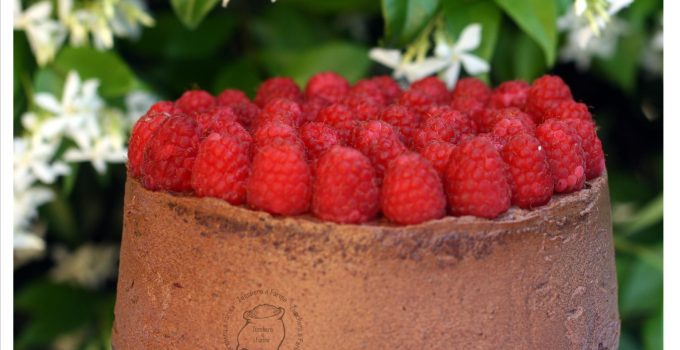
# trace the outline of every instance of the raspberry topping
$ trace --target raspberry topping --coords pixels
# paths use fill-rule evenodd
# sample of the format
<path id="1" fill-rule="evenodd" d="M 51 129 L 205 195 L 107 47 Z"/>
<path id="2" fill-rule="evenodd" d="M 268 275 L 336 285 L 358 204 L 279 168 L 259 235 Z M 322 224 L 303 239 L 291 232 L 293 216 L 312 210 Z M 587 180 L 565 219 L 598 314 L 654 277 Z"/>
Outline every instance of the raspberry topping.
<path id="1" fill-rule="evenodd" d="M 140 178 L 144 152 L 147 143 L 156 130 L 165 120 L 168 117 L 169 113 L 151 112 L 158 103 L 157 103 L 143 116 L 136 122 L 132 130 L 129 143 L 128 152 L 128 167 L 133 176 Z M 161 110 L 161 108 L 157 106 L 156 110 Z"/>
<path id="2" fill-rule="evenodd" d="M 406 152 L 407 148 L 403 145 L 394 129 L 391 125 L 381 121 L 374 120 L 357 125 L 354 131 L 352 139 L 352 146 L 368 157 L 376 168 L 376 174 L 380 182 L 388 163 L 401 154 Z"/>
<path id="3" fill-rule="evenodd" d="M 524 133 L 515 136 L 509 139 L 502 152 L 503 159 L 508 164 L 510 176 L 510 183 L 512 190 L 512 203 L 522 208 L 531 208 L 543 205 L 548 202 L 553 193 L 553 181 L 546 155 L 538 140 L 534 136 Z"/>
<path id="4" fill-rule="evenodd" d="M 215 98 L 211 94 L 206 91 L 202 90 L 191 90 L 185 92 L 175 103 L 175 107 L 184 112 L 188 114 L 199 112 L 203 112 L 213 108 L 216 104 Z"/>
<path id="5" fill-rule="evenodd" d="M 545 150 L 548 158 L 553 179 L 555 192 L 562 193 L 567 193 L 579 190 L 583 188 L 586 177 L 585 175 L 586 163 L 581 140 L 576 131 L 563 121 L 555 120 L 548 120 L 536 129 L 536 136 Z"/>
<path id="6" fill-rule="evenodd" d="M 330 102 L 339 102 L 350 91 L 350 84 L 345 78 L 334 72 L 322 72 L 316 74 L 308 80 L 305 90 L 305 95 L 308 100 L 314 97 L 320 97 Z"/>
<path id="7" fill-rule="evenodd" d="M 246 146 L 231 136 L 217 133 L 212 133 L 200 143 L 192 174 L 192 187 L 197 196 L 204 197 L 213 197 L 220 198 L 234 205 L 239 205 L 245 203 L 246 193 L 246 184 L 250 171 L 249 151 Z"/>
<path id="8" fill-rule="evenodd" d="M 283 77 L 274 77 L 263 82 L 258 89 L 254 100 L 255 104 L 261 108 L 265 106 L 269 102 L 277 98 L 285 98 L 301 104 L 303 99 L 303 95 L 300 89 L 292 79 Z"/>

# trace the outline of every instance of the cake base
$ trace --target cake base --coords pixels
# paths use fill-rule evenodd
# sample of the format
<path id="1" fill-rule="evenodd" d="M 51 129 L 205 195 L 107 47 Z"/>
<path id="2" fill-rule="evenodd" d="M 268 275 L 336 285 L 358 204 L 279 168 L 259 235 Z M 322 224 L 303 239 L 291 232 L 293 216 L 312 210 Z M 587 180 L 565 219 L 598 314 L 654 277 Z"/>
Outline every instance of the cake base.
<path id="1" fill-rule="evenodd" d="M 118 350 L 141 349 L 594 349 L 617 349 L 620 329 L 609 198 L 606 175 L 588 183 L 586 189 L 573 194 L 554 197 L 548 205 L 532 211 L 513 208 L 495 220 L 450 217 L 413 226 L 393 226 L 383 221 L 367 225 L 339 225 L 308 218 L 282 218 L 230 205 L 220 200 L 195 198 L 148 191 L 129 176 L 126 184 L 124 225 L 112 345 Z"/>

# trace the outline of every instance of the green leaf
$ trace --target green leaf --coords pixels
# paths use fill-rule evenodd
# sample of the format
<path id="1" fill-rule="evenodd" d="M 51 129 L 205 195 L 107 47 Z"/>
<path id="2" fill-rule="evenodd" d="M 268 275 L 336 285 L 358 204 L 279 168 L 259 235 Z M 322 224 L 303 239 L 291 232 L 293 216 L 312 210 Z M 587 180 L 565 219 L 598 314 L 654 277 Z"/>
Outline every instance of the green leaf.
<path id="1" fill-rule="evenodd" d="M 365 76 L 371 64 L 367 48 L 346 42 L 331 42 L 324 45 L 298 52 L 287 50 L 271 50 L 261 53 L 260 59 L 271 75 L 279 75 L 290 76 L 302 87 L 312 75 L 321 71 L 334 71 L 345 77 L 351 82 L 355 81 Z"/>
<path id="2" fill-rule="evenodd" d="M 235 16 L 227 14 L 209 17 L 196 28 L 192 30 L 185 28 L 171 13 L 165 13 L 157 16 L 155 26 L 144 30 L 140 39 L 134 42 L 126 43 L 134 54 L 165 60 L 188 60 L 209 57 L 213 57 L 218 54 L 218 50 L 224 46 L 234 32 L 236 23 Z"/>
<path id="3" fill-rule="evenodd" d="M 213 91 L 215 94 L 219 94 L 223 89 L 240 89 L 252 97 L 254 96 L 257 87 L 261 81 L 261 79 L 256 67 L 252 60 L 244 58 L 231 63 L 226 64 L 217 74 L 214 84 Z"/>
<path id="4" fill-rule="evenodd" d="M 513 54 L 513 64 L 515 76 L 517 78 L 530 82 L 545 72 L 547 68 L 541 48 L 525 34 L 521 33 L 520 32 L 515 43 Z"/>
<path id="5" fill-rule="evenodd" d="M 99 92 L 103 97 L 113 98 L 123 96 L 135 87 L 137 83 L 134 74 L 122 59 L 118 55 L 111 51 L 99 51 L 93 48 L 87 47 L 75 48 L 69 47 L 61 50 L 54 63 L 55 70 L 64 76 L 70 71 L 74 70 L 78 72 L 82 79 L 97 78 L 100 82 Z"/>
<path id="6" fill-rule="evenodd" d="M 663 194 L 661 194 L 625 221 L 625 225 L 622 229 L 623 234 L 629 236 L 642 231 L 651 226 L 660 223 L 663 219 Z"/>
<path id="7" fill-rule="evenodd" d="M 482 27 L 482 39 L 480 47 L 474 52 L 486 61 L 491 61 L 495 49 L 498 36 L 501 19 L 501 12 L 497 5 L 490 0 L 470 2 L 445 1 L 442 5 L 443 7 L 444 19 L 447 25 L 447 29 L 451 36 L 455 38 L 460 35 L 463 29 L 468 25 L 472 23 L 479 23 Z"/>
<path id="8" fill-rule="evenodd" d="M 401 46 L 410 43 L 429 22 L 431 21 L 439 7 L 439 0 L 382 0 L 382 10 L 385 23 L 385 36 L 389 42 L 395 42 Z"/>
<path id="9" fill-rule="evenodd" d="M 220 0 L 171 0 L 172 6 L 176 14 L 185 26 L 192 29 L 197 27 L 201 22 L 210 10 L 212 10 L 219 1 Z"/>
<path id="10" fill-rule="evenodd" d="M 647 350 L 663 350 L 663 309 L 660 309 L 658 313 L 644 322 L 642 331 L 645 348 Z"/>
<path id="11" fill-rule="evenodd" d="M 332 14 L 352 12 L 367 12 L 372 13 L 377 12 L 380 8 L 379 4 L 375 1 L 357 0 L 325 0 L 321 1 L 317 0 L 288 0 L 281 4 L 294 6 L 303 9 L 307 11 L 324 14 Z"/>
<path id="12" fill-rule="evenodd" d="M 290 7 L 269 6 L 263 15 L 252 21 L 249 25 L 253 38 L 259 46 L 265 49 L 271 49 L 294 50 L 311 48 L 329 40 L 332 37 L 328 31 L 327 23 L 319 22 L 317 17 L 307 15 L 302 12 Z"/>
<path id="13" fill-rule="evenodd" d="M 625 282 L 620 285 L 620 297 L 619 301 L 621 314 L 624 319 L 644 314 L 658 309 L 662 306 L 663 298 L 663 272 L 657 269 L 644 262 L 637 260 L 631 267 L 627 274 Z"/>
<path id="14" fill-rule="evenodd" d="M 557 22 L 557 10 L 555 1 L 537 0 L 495 0 L 498 5 L 505 11 L 524 32 L 537 42 L 544 52 L 547 66 L 550 66 L 554 64 L 556 56 L 557 34 L 556 24 Z"/>

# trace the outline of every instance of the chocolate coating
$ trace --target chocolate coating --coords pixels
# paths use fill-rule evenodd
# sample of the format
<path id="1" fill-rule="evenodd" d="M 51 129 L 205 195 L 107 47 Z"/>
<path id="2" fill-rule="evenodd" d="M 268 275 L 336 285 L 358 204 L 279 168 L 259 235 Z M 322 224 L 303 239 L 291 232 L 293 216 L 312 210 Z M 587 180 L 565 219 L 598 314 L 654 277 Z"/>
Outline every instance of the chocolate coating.
<path id="1" fill-rule="evenodd" d="M 149 191 L 129 176 L 126 186 L 124 224 L 112 345 L 119 349 L 277 349 L 329 349 L 617 349 L 620 329 L 607 179 L 605 175 L 588 183 L 586 189 L 572 194 L 556 196 L 545 206 L 531 211 L 514 208 L 494 220 L 465 217 L 449 217 L 413 226 L 395 226 L 383 221 L 365 225 L 340 225 L 303 217 L 274 217 L 266 213 L 240 208 L 216 199 L 188 197 Z M 274 308 L 283 308 L 281 319 L 245 320 L 249 312 Z"/>

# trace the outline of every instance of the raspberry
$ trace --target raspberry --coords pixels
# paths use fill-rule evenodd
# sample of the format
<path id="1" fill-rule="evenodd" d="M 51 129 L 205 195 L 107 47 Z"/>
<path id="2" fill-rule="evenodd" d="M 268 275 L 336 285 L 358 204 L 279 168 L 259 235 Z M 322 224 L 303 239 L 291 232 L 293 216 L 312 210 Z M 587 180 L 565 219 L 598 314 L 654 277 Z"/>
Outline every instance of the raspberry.
<path id="1" fill-rule="evenodd" d="M 251 175 L 247 185 L 247 204 L 254 208 L 266 211 L 272 214 L 287 215 L 295 215 L 302 214 L 308 211 L 311 199 L 311 178 L 310 169 L 306 161 L 304 152 L 299 145 L 290 142 L 280 141 L 267 145 L 256 152 L 252 162 Z"/>
<path id="2" fill-rule="evenodd" d="M 250 129 L 260 113 L 260 108 L 252 102 L 242 102 L 231 106 L 232 110 L 237 115 L 239 123 L 241 123 L 246 129 Z"/>
<path id="3" fill-rule="evenodd" d="M 586 164 L 585 158 L 580 138 L 576 131 L 563 122 L 558 120 L 549 120 L 539 126 L 536 130 L 536 136 L 545 150 L 548 158 L 553 179 L 555 192 L 562 193 L 569 193 L 583 188 L 586 178 L 585 174 Z"/>
<path id="4" fill-rule="evenodd" d="M 283 98 L 277 98 L 269 101 L 263 108 L 257 118 L 253 128 L 257 129 L 259 126 L 276 121 L 292 126 L 290 127 L 296 128 L 301 124 L 302 116 L 302 112 L 299 105 L 295 102 L 291 100 Z"/>
<path id="5" fill-rule="evenodd" d="M 489 107 L 499 109 L 503 108 L 514 107 L 522 109 L 525 105 L 529 88 L 529 84 L 524 81 L 518 80 L 513 81 L 508 81 L 501 84 L 495 89 L 491 95 L 489 102 Z"/>
<path id="6" fill-rule="evenodd" d="M 340 143 L 340 138 L 337 132 L 332 127 L 320 122 L 310 122 L 302 126 L 299 130 L 300 136 L 309 154 L 311 159 L 317 159 L 324 153 L 333 146 Z"/>
<path id="7" fill-rule="evenodd" d="M 477 99 L 473 97 L 468 96 L 454 97 L 450 104 L 450 108 L 465 114 L 475 123 L 480 132 L 482 131 L 482 126 L 486 124 L 486 115 L 487 111 L 491 111 L 490 109 L 486 109 L 484 104 Z"/>
<path id="8" fill-rule="evenodd" d="M 233 89 L 227 89 L 223 91 L 218 96 L 216 100 L 218 105 L 223 106 L 231 107 L 238 104 L 243 103 L 247 103 L 251 101 L 246 95 L 246 94 L 239 90 Z"/>
<path id="9" fill-rule="evenodd" d="M 394 103 L 402 93 L 402 90 L 398 83 L 390 76 L 382 75 L 384 76 L 377 76 L 370 79 L 375 82 L 378 86 L 383 95 L 386 105 Z"/>
<path id="10" fill-rule="evenodd" d="M 403 92 L 398 99 L 397 104 L 410 108 L 424 116 L 430 106 L 434 104 L 434 99 L 428 94 L 422 91 L 410 89 Z"/>
<path id="11" fill-rule="evenodd" d="M 432 141 L 424 147 L 421 151 L 421 155 L 425 158 L 430 161 L 442 179 L 444 178 L 447 165 L 451 154 L 453 150 L 456 146 L 450 142 L 438 141 Z"/>
<path id="12" fill-rule="evenodd" d="M 230 107 L 218 106 L 207 111 L 194 114 L 194 118 L 198 124 L 201 136 L 204 137 L 214 132 L 220 132 L 229 124 L 237 122 L 238 118 Z"/>
<path id="13" fill-rule="evenodd" d="M 360 152 L 348 147 L 334 146 L 321 157 L 317 163 L 316 174 L 313 187 L 312 211 L 318 218 L 339 223 L 361 223 L 369 220 L 376 216 L 380 209 L 380 192 L 374 169 L 369 159 Z"/>
<path id="14" fill-rule="evenodd" d="M 479 137 L 484 139 L 491 143 L 496 149 L 497 151 L 501 152 L 504 147 L 506 142 L 505 139 L 499 137 L 492 133 L 482 133 L 475 136 L 473 135 L 465 135 L 463 139 L 465 140 L 470 139 L 474 137 Z"/>
<path id="15" fill-rule="evenodd" d="M 322 72 L 316 74 L 309 79 L 305 91 L 305 96 L 309 99 L 315 97 L 320 97 L 325 99 L 330 102 L 338 102 L 350 91 L 350 84 L 345 78 L 334 72 Z"/>
<path id="16" fill-rule="evenodd" d="M 524 123 L 518 118 L 505 117 L 495 123 L 492 133 L 494 135 L 505 142 L 514 136 L 523 133 L 533 134 L 533 130 Z"/>
<path id="17" fill-rule="evenodd" d="M 361 152 L 369 158 L 375 167 L 378 180 L 382 180 L 382 176 L 390 161 L 407 151 L 407 149 L 400 140 L 394 128 L 389 124 L 382 121 L 375 120 L 361 123 L 356 127 L 352 139 L 352 143 L 353 147 Z"/>
<path id="18" fill-rule="evenodd" d="M 157 113 L 166 113 L 171 114 L 176 112 L 175 105 L 175 103 L 171 101 L 161 101 L 154 103 L 148 110 L 148 111 L 144 114 L 149 115 Z"/>
<path id="19" fill-rule="evenodd" d="M 502 156 L 504 160 L 508 165 L 510 177 L 509 177 L 512 190 L 512 203 L 522 208 L 531 208 L 543 205 L 549 201 L 553 191 L 553 181 L 547 157 L 539 142 L 534 136 L 527 134 L 519 134 L 509 139 L 502 152 Z"/>
<path id="20" fill-rule="evenodd" d="M 302 114 L 302 120 L 308 122 L 312 122 L 316 121 L 319 111 L 330 104 L 326 99 L 319 97 L 312 97 L 311 99 L 307 99 L 301 106 Z"/>
<path id="21" fill-rule="evenodd" d="M 469 118 L 464 114 L 460 112 L 455 110 L 450 109 L 445 111 L 440 114 L 440 118 L 444 119 L 448 124 L 452 125 L 457 132 L 462 135 L 475 135 L 477 132 L 477 127 L 475 123 Z"/>
<path id="22" fill-rule="evenodd" d="M 211 94 L 206 91 L 202 90 L 191 90 L 185 92 L 175 103 L 175 107 L 188 114 L 207 111 L 216 105 L 215 98 Z"/>
<path id="23" fill-rule="evenodd" d="M 386 100 L 382 91 L 381 90 L 379 85 L 374 80 L 364 79 L 359 81 L 352 87 L 350 92 L 348 98 L 360 96 L 360 97 L 368 100 L 374 104 L 382 106 L 386 104 Z"/>
<path id="24" fill-rule="evenodd" d="M 200 144 L 199 129 L 196 121 L 185 115 L 177 115 L 167 119 L 158 127 L 149 140 L 144 151 L 144 157 L 142 167 L 142 182 L 145 188 L 152 190 L 162 190 L 178 192 L 191 191 L 191 175 L 196 155 Z"/>
<path id="25" fill-rule="evenodd" d="M 289 125 L 277 121 L 273 121 L 260 126 L 253 134 L 253 141 L 256 149 L 259 149 L 278 140 L 283 140 L 291 143 L 300 144 L 300 140 L 295 129 Z"/>
<path id="26" fill-rule="evenodd" d="M 454 215 L 472 215 L 485 218 L 494 218 L 507 210 L 511 204 L 511 189 L 508 180 L 508 169 L 496 148 L 486 138 L 477 136 L 464 141 L 453 150 L 446 172 L 446 192 L 451 210 Z"/>
<path id="27" fill-rule="evenodd" d="M 452 101 L 460 98 L 465 97 L 471 98 L 479 102 L 483 105 L 487 103 L 492 93 L 491 89 L 482 81 L 478 78 L 468 77 L 459 80 L 456 85 L 451 94 Z"/>
<path id="28" fill-rule="evenodd" d="M 585 104 L 576 102 L 572 100 L 565 100 L 558 103 L 547 111 L 544 117 L 545 120 L 552 119 L 558 119 L 562 120 L 569 119 L 578 119 L 588 121 L 593 121 L 592 116 L 588 108 Z"/>
<path id="29" fill-rule="evenodd" d="M 395 127 L 409 144 L 414 136 L 416 130 L 420 124 L 420 118 L 419 114 L 415 113 L 406 107 L 397 105 L 391 105 L 382 110 L 380 116 L 380 120 L 388 123 Z"/>
<path id="30" fill-rule="evenodd" d="M 444 104 L 448 102 L 449 98 L 449 92 L 446 86 L 443 81 L 436 77 L 432 76 L 418 80 L 411 84 L 410 89 L 422 91 L 432 97 L 434 103 L 439 104 Z"/>
<path id="31" fill-rule="evenodd" d="M 527 93 L 527 98 L 524 110 L 531 115 L 536 123 L 541 123 L 544 119 L 544 115 L 562 101 L 572 99 L 572 95 L 570 89 L 559 76 L 545 75 L 534 81 Z"/>
<path id="32" fill-rule="evenodd" d="M 253 140 L 251 135 L 240 123 L 236 122 L 223 124 L 221 129 L 219 132 L 221 135 L 228 136 L 234 139 L 240 143 L 249 150 L 252 148 Z"/>
<path id="33" fill-rule="evenodd" d="M 487 109 L 482 113 L 478 113 L 475 122 L 481 132 L 491 132 L 493 129 L 496 123 L 505 118 L 514 119 L 519 119 L 521 123 L 533 132 L 535 128 L 535 124 L 530 116 L 519 109 L 514 107 L 498 109 Z"/>
<path id="34" fill-rule="evenodd" d="M 599 176 L 605 171 L 605 160 L 601 142 L 597 135 L 595 123 L 590 120 L 576 119 L 565 119 L 564 122 L 575 130 L 581 139 L 586 161 L 586 179 L 590 180 Z"/>
<path id="35" fill-rule="evenodd" d="M 332 104 L 320 110 L 317 116 L 318 121 L 326 124 L 334 128 L 337 132 L 343 144 L 349 144 L 352 131 L 357 121 L 352 111 L 346 106 L 342 104 Z"/>
<path id="36" fill-rule="evenodd" d="M 300 89 L 292 79 L 284 77 L 275 77 L 264 81 L 259 87 L 254 100 L 255 104 L 261 108 L 265 106 L 270 101 L 277 98 L 285 98 L 301 104 L 303 99 L 303 95 Z"/>
<path id="37" fill-rule="evenodd" d="M 193 169 L 191 181 L 194 192 L 200 197 L 214 197 L 223 199 L 232 204 L 239 205 L 245 203 L 246 193 L 246 182 L 250 172 L 249 165 L 249 151 L 242 143 L 230 136 L 217 133 L 212 133 L 200 143 Z"/>
<path id="38" fill-rule="evenodd" d="M 371 96 L 362 94 L 349 94 L 342 102 L 351 109 L 357 120 L 363 121 L 370 120 L 375 120 L 379 118 L 380 113 L 382 109 L 382 105 L 376 102 Z"/>
<path id="39" fill-rule="evenodd" d="M 452 110 L 451 108 L 445 105 L 430 105 L 425 111 L 422 116 L 422 120 L 426 120 L 432 117 L 438 117 L 442 115 L 444 113 Z"/>
<path id="40" fill-rule="evenodd" d="M 406 153 L 394 159 L 386 170 L 381 197 L 381 203 L 383 212 L 387 218 L 396 223 L 404 225 L 418 224 L 429 220 L 438 219 L 444 216 L 446 212 L 446 200 L 441 180 L 431 163 L 416 153 Z"/>
<path id="41" fill-rule="evenodd" d="M 140 178 L 144 152 L 147 143 L 157 128 L 167 119 L 168 113 L 152 112 L 150 111 L 154 109 L 153 106 L 150 110 L 136 122 L 132 130 L 129 143 L 128 152 L 128 167 L 133 176 L 137 178 Z M 160 108 L 155 109 L 160 111 Z M 158 103 L 154 105 L 155 107 Z"/>
<path id="42" fill-rule="evenodd" d="M 454 129 L 454 126 L 448 123 L 447 120 L 441 117 L 434 117 L 427 120 L 416 130 L 412 145 L 415 150 L 420 151 L 432 141 L 440 141 L 456 143 L 460 137 L 460 133 Z"/>

